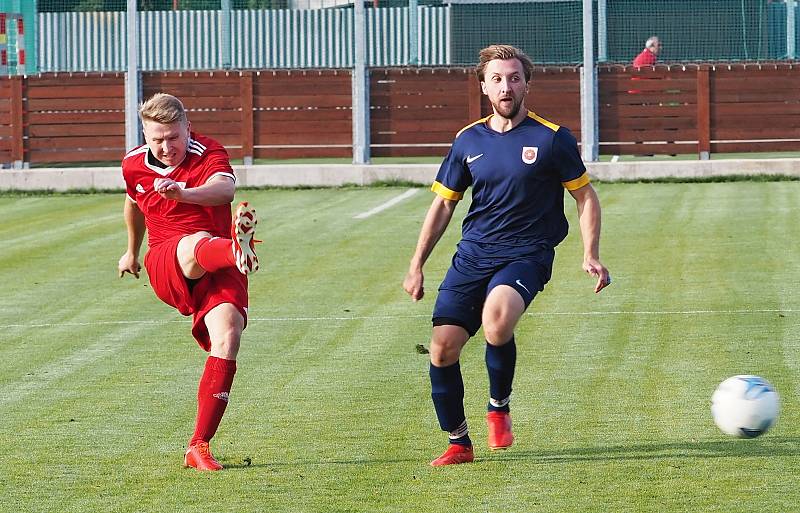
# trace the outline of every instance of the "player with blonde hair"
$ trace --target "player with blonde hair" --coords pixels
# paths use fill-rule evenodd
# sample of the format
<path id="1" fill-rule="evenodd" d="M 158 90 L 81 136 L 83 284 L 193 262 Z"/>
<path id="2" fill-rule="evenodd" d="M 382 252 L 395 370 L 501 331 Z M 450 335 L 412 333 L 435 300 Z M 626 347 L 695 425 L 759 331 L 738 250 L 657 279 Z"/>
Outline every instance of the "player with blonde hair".
<path id="1" fill-rule="evenodd" d="M 144 235 L 148 234 L 148 250 L 143 260 L 153 290 L 160 299 L 183 314 L 193 316 L 192 334 L 202 348 L 209 353 L 198 388 L 195 430 L 184 456 L 184 465 L 201 470 L 219 470 L 223 468 L 210 452 L 209 442 L 216 432 L 227 406 L 234 376 L 241 335 L 246 325 L 248 304 L 247 275 L 259 269 L 259 262 L 254 250 L 255 210 L 245 202 L 240 204 L 232 217 L 231 210 L 236 180 L 226 149 L 214 140 L 192 132 L 185 108 L 179 99 L 160 92 L 141 104 L 139 111 L 146 143 L 128 152 L 121 163 L 127 194 L 124 205 L 124 217 L 127 229 L 127 249 L 118 262 L 119 277 L 129 272 L 138 279 L 141 268 L 139 257 Z"/>

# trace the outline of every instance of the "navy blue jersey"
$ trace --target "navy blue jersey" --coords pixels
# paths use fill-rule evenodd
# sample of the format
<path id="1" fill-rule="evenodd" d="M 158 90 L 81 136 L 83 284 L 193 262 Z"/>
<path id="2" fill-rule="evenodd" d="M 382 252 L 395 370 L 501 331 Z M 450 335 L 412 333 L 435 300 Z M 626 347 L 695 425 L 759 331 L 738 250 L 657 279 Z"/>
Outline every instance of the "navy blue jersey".
<path id="1" fill-rule="evenodd" d="M 523 253 L 535 246 L 554 247 L 567 236 L 568 225 L 564 212 L 564 189 L 575 190 L 589 183 L 589 178 L 578 151 L 576 139 L 568 130 L 529 112 L 527 117 L 510 131 L 499 133 L 486 126 L 489 117 L 479 120 L 459 131 L 431 189 L 445 199 L 460 200 L 468 187 L 472 186 L 472 202 L 462 228 L 462 240 L 482 246 L 501 246 L 507 249 L 518 248 L 514 253 Z"/>

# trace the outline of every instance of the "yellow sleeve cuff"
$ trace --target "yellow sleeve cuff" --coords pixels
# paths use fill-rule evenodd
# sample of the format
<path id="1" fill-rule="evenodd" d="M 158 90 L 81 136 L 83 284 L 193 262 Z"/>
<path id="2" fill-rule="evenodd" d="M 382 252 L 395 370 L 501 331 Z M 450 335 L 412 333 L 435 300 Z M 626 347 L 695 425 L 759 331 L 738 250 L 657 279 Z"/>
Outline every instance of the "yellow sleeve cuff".
<path id="1" fill-rule="evenodd" d="M 566 182 L 562 182 L 563 187 L 570 191 L 576 190 L 590 183 L 590 180 L 588 172 L 584 172 L 581 176 L 575 179 Z"/>
<path id="2" fill-rule="evenodd" d="M 457 201 L 463 199 L 463 192 L 457 192 L 450 189 L 445 186 L 436 180 L 431 187 L 432 191 L 445 199 Z"/>

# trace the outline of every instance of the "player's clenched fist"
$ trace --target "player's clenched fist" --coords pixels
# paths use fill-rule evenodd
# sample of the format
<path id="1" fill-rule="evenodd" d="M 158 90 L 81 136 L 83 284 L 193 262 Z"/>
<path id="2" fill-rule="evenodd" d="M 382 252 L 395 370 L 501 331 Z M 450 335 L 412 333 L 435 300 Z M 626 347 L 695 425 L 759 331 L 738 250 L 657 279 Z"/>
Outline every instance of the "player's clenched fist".
<path id="1" fill-rule="evenodd" d="M 403 285 L 404 290 L 410 295 L 413 301 L 417 301 L 423 298 L 424 294 L 424 289 L 423 285 L 424 279 L 423 273 L 419 270 L 409 270 L 404 280 Z"/>
<path id="2" fill-rule="evenodd" d="M 171 179 L 167 178 L 156 178 L 153 183 L 154 190 L 167 199 L 180 199 L 182 188 L 178 183 Z"/>

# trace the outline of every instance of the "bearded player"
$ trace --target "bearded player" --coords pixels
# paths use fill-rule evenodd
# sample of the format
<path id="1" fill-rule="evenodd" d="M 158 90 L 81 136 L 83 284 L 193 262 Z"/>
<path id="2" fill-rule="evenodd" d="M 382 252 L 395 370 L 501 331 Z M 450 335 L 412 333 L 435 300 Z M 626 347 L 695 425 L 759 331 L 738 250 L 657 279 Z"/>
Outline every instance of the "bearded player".
<path id="1" fill-rule="evenodd" d="M 583 269 L 598 280 L 593 291 L 598 292 L 612 282 L 608 271 L 599 260 L 600 204 L 578 152 L 576 140 L 568 130 L 527 110 L 525 100 L 534 67 L 529 57 L 514 46 L 494 45 L 481 50 L 476 72 L 483 92 L 489 98 L 494 112 L 459 131 L 431 189 L 437 194 L 426 216 L 403 287 L 415 302 L 424 296 L 422 267 L 448 225 L 457 204 L 468 187 L 472 187 L 472 201 L 462 227 L 462 237 L 440 289 L 432 314 L 433 331 L 430 347 L 430 378 L 434 406 L 441 429 L 448 433 L 449 448 L 430 464 L 436 466 L 473 462 L 474 455 L 463 403 L 464 389 L 459 360 L 463 347 L 482 325 L 486 341 L 485 360 L 489 378 L 489 399 L 487 407 L 488 445 L 491 450 L 509 448 L 514 441 L 510 412 L 511 393 L 517 354 L 514 331 L 522 315 L 550 278 L 556 247 L 567 235 L 568 224 L 564 214 L 564 189 L 576 200 L 584 250 Z"/>

